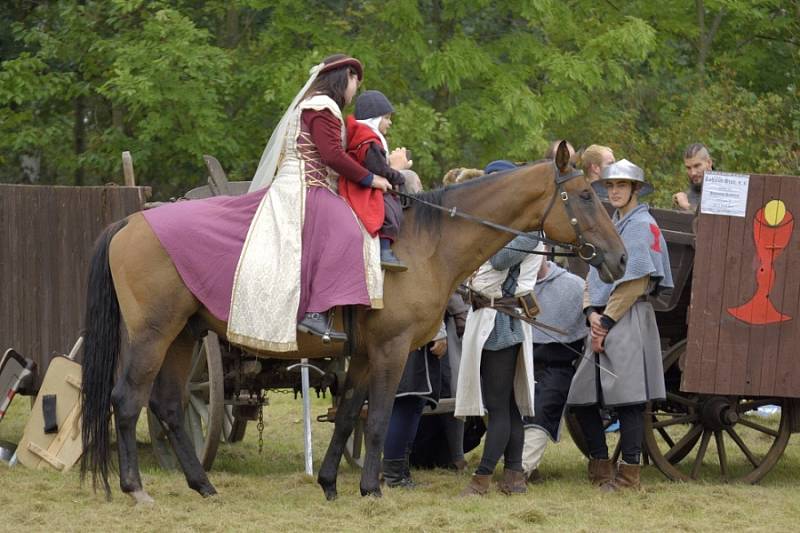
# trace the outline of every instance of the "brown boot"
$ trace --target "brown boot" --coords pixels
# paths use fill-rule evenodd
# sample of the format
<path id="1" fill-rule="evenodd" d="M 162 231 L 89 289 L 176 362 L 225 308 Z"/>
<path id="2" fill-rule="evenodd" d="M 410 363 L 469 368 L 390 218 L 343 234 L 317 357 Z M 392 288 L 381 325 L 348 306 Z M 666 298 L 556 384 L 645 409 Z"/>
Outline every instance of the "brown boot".
<path id="1" fill-rule="evenodd" d="M 610 459 L 591 459 L 590 457 L 588 468 L 588 476 L 591 484 L 597 486 L 601 486 L 614 480 L 613 464 Z"/>
<path id="2" fill-rule="evenodd" d="M 544 482 L 544 479 L 537 467 L 535 468 L 527 475 L 527 484 L 539 484 Z"/>
<path id="3" fill-rule="evenodd" d="M 452 464 L 456 472 L 460 474 L 466 473 L 468 469 L 468 464 L 466 460 L 462 458 L 453 461 Z"/>
<path id="4" fill-rule="evenodd" d="M 616 475 L 613 480 L 602 485 L 601 490 L 608 492 L 613 492 L 625 489 L 641 490 L 640 479 L 641 464 L 628 464 L 621 462 L 618 466 Z"/>
<path id="5" fill-rule="evenodd" d="M 519 471 L 504 469 L 503 477 L 497 484 L 499 490 L 506 495 L 519 494 L 523 494 L 527 492 L 526 477 L 524 473 Z"/>
<path id="6" fill-rule="evenodd" d="M 471 478 L 470 482 L 460 494 L 461 497 L 472 496 L 483 496 L 487 494 L 489 490 L 491 478 L 491 475 L 485 475 L 473 474 Z"/>

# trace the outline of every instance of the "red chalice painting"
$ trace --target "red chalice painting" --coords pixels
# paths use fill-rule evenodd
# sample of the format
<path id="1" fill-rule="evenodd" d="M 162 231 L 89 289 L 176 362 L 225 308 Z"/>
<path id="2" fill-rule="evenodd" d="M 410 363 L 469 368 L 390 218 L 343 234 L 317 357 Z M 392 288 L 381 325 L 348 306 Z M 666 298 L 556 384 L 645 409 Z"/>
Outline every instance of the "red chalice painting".
<path id="1" fill-rule="evenodd" d="M 784 203 L 780 200 L 772 200 L 757 212 L 753 221 L 754 239 L 756 252 L 760 263 L 756 276 L 757 290 L 749 301 L 737 307 L 728 308 L 728 312 L 736 318 L 749 324 L 762 325 L 786 321 L 793 318 L 778 311 L 769 298 L 769 294 L 773 287 L 775 279 L 774 262 L 788 244 L 793 230 L 793 216 L 786 208 Z"/>

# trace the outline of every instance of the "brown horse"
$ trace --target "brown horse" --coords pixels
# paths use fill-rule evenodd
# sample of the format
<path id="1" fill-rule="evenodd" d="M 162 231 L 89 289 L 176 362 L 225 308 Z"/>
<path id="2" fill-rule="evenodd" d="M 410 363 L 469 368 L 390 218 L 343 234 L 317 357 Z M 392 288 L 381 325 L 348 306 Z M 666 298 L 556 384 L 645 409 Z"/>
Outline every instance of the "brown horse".
<path id="1" fill-rule="evenodd" d="M 89 280 L 83 372 L 83 446 L 82 475 L 91 472 L 95 483 L 99 476 L 107 493 L 110 449 L 109 420 L 112 405 L 116 424 L 121 489 L 140 502 L 152 501 L 141 485 L 134 429 L 140 412 L 146 402 L 163 423 L 190 487 L 206 497 L 216 492 L 199 462 L 182 424 L 183 391 L 187 380 L 193 340 L 190 330 L 200 324 L 224 337 L 226 324 L 214 318 L 184 285 L 171 260 L 140 213 L 109 227 L 98 241 Z M 433 337 L 441 321 L 448 297 L 465 278 L 509 241 L 514 235 L 446 214 L 421 204 L 409 209 L 396 250 L 410 271 L 385 275 L 384 310 L 358 309 L 355 314 L 356 333 L 351 361 L 333 435 L 318 478 L 328 500 L 336 497 L 336 475 L 346 439 L 368 394 L 370 405 L 366 431 L 366 455 L 360 486 L 362 495 L 380 495 L 379 476 L 380 456 L 397 386 L 409 351 Z M 605 280 L 619 279 L 625 268 L 625 249 L 607 214 L 585 179 L 568 168 L 568 153 L 563 145 L 554 161 L 543 162 L 420 195 L 422 199 L 449 209 L 454 208 L 525 232 L 543 227 L 550 239 L 573 243 L 580 238 L 597 251 L 596 264 Z M 268 357 L 292 359 L 336 355 L 315 336 L 298 336 L 299 352 L 259 354 Z"/>

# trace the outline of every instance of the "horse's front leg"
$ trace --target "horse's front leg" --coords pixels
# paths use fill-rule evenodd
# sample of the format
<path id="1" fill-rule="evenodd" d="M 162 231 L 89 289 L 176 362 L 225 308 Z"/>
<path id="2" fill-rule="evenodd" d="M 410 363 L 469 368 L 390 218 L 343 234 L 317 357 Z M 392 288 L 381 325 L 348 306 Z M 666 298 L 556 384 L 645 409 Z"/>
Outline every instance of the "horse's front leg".
<path id="1" fill-rule="evenodd" d="M 367 425 L 365 433 L 366 451 L 360 486 L 362 496 L 381 496 L 379 478 L 382 452 L 397 389 L 409 353 L 409 341 L 396 338 L 370 350 L 369 405 Z"/>
<path id="2" fill-rule="evenodd" d="M 317 480 L 328 500 L 334 500 L 337 495 L 336 483 L 339 466 L 347 440 L 352 432 L 366 397 L 368 389 L 367 375 L 368 371 L 368 361 L 365 354 L 356 354 L 350 360 L 343 391 L 337 408 L 334 431 L 319 472 Z"/>

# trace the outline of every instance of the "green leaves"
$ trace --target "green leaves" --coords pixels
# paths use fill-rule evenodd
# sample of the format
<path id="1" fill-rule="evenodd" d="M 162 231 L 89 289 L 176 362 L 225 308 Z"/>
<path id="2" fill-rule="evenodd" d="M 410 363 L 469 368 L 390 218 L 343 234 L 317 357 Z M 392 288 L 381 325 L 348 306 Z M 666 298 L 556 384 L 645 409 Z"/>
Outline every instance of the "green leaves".
<path id="1" fill-rule="evenodd" d="M 680 153 L 689 142 L 706 141 L 723 170 L 798 173 L 800 43 L 796 3 L 779 0 L 699 0 L 690 3 L 612 2 L 533 0 L 393 0 L 389 2 L 329 0 L 107 0 L 70 0 L 34 4 L 20 0 L 0 4 L 0 181 L 20 181 L 22 158 L 40 161 L 39 183 L 121 183 L 120 152 L 132 150 L 140 183 L 152 185 L 158 198 L 176 195 L 206 180 L 201 154 L 214 153 L 233 178 L 250 179 L 271 130 L 307 77 L 309 68 L 331 53 L 346 52 L 361 58 L 367 71 L 362 88 L 385 92 L 397 109 L 389 142 L 413 150 L 416 169 L 430 187 L 454 166 L 482 167 L 492 159 L 536 160 L 552 139 L 568 137 L 575 145 L 606 144 L 643 167 L 657 186 L 656 200 L 663 205 L 684 182 Z"/>

